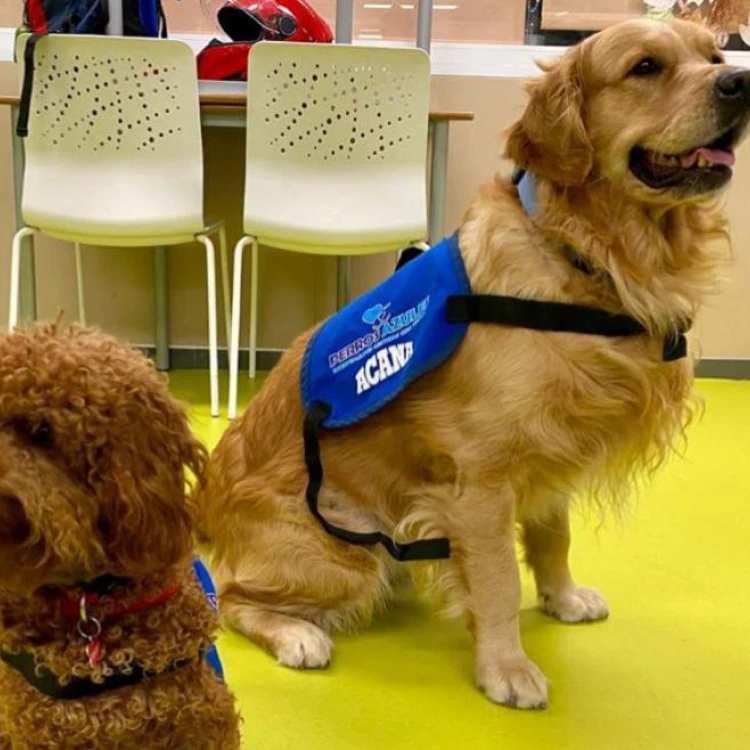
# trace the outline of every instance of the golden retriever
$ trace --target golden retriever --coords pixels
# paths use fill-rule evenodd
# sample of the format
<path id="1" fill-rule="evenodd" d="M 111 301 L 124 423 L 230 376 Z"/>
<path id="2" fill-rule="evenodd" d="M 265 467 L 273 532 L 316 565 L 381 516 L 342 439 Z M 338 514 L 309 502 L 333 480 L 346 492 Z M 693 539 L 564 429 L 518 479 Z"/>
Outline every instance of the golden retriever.
<path id="1" fill-rule="evenodd" d="M 437 579 L 455 607 L 465 612 L 475 642 L 476 682 L 492 701 L 522 708 L 546 706 L 546 678 L 524 652 L 519 633 L 520 582 L 514 542 L 517 524 L 521 526 L 527 561 L 534 573 L 542 610 L 568 623 L 606 618 L 609 607 L 599 592 L 576 585 L 568 567 L 570 497 L 579 494 L 609 505 L 622 503 L 634 478 L 661 465 L 688 418 L 694 356 L 665 363 L 662 354 L 664 339 L 693 318 L 712 289 L 726 249 L 726 224 L 715 203 L 732 176 L 733 149 L 744 134 L 750 112 L 750 72 L 728 66 L 709 31 L 684 21 L 662 22 L 642 20 L 611 27 L 568 51 L 529 86 L 529 106 L 507 136 L 507 157 L 537 177 L 538 213 L 526 215 L 511 181 L 498 178 L 482 189 L 460 226 L 460 248 L 474 292 L 587 305 L 633 316 L 649 334 L 626 338 L 534 331 L 498 325 L 472 325 L 456 354 L 379 412 L 352 428 L 324 431 L 320 443 L 326 475 L 320 508 L 332 523 L 358 531 L 379 529 L 400 539 L 449 536 L 454 554 L 437 568 Z M 205 490 L 196 498 L 202 507 L 202 529 L 209 544 L 225 622 L 292 667 L 325 667 L 331 656 L 331 631 L 363 625 L 391 597 L 395 564 L 379 550 L 349 545 L 325 533 L 304 502 L 307 477 L 303 455 L 299 365 L 311 335 L 308 331 L 286 353 L 240 421 L 232 424 L 211 458 Z M 572 264 L 568 247 L 587 263 L 589 274 Z"/>

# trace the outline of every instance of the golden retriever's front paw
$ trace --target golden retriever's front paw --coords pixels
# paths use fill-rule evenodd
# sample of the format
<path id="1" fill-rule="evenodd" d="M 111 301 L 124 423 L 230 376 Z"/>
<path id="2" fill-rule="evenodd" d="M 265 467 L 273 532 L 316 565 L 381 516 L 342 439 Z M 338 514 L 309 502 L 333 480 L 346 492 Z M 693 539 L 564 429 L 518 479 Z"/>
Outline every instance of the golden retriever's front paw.
<path id="1" fill-rule="evenodd" d="M 478 677 L 479 686 L 491 701 L 516 708 L 525 709 L 539 709 L 546 708 L 548 694 L 546 678 L 536 665 L 531 661 L 527 659 L 512 665 L 493 666 L 483 670 Z"/>
<path id="2" fill-rule="evenodd" d="M 275 653 L 279 664 L 298 669 L 318 669 L 327 667 L 330 662 L 333 643 L 330 637 L 322 630 L 312 623 L 301 620 L 293 624 L 288 625 L 277 635 Z"/>
<path id="3" fill-rule="evenodd" d="M 570 623 L 587 622 L 608 618 L 609 610 L 606 600 L 596 589 L 580 588 L 573 588 L 554 595 L 543 595 L 540 599 L 541 609 L 548 614 L 564 622 Z"/>

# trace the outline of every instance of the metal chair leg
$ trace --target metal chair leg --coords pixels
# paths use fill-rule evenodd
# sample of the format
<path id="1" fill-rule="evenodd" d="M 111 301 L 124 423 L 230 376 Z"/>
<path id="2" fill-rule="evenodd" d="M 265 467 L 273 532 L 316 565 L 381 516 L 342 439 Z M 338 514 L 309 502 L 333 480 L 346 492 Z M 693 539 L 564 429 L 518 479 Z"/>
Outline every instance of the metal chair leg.
<path id="1" fill-rule="evenodd" d="M 203 244 L 206 250 L 207 286 L 209 350 L 210 389 L 211 415 L 216 418 L 220 413 L 219 397 L 218 352 L 217 321 L 215 254 L 213 242 L 206 235 L 199 235 L 195 238 Z"/>
<path id="2" fill-rule="evenodd" d="M 78 308 L 78 320 L 81 325 L 86 326 L 87 322 L 84 285 L 82 251 L 80 243 L 76 242 L 74 245 L 76 268 L 77 294 Z"/>
<path id="3" fill-rule="evenodd" d="M 253 238 L 252 242 L 251 263 L 251 283 L 250 316 L 249 327 L 250 331 L 249 338 L 249 376 L 252 380 L 256 377 L 257 369 L 257 328 L 258 316 L 259 258 L 259 251 L 257 239 Z"/>
<path id="4" fill-rule="evenodd" d="M 11 258 L 10 293 L 8 325 L 8 330 L 11 331 L 17 327 L 19 314 L 20 298 L 20 258 L 24 238 L 36 234 L 36 230 L 29 227 L 23 227 L 15 233 L 12 241 Z"/>
<path id="5" fill-rule="evenodd" d="M 229 345 L 231 326 L 231 279 L 230 275 L 228 253 L 226 229 L 223 224 L 218 228 L 220 272 L 222 277 L 222 285 L 226 343 L 228 349 Z"/>
<path id="6" fill-rule="evenodd" d="M 252 237 L 244 236 L 239 241 L 234 248 L 233 271 L 232 312 L 230 330 L 228 415 L 230 419 L 235 419 L 237 411 L 239 364 L 239 345 L 241 317 L 242 262 L 245 247 L 253 241 Z"/>

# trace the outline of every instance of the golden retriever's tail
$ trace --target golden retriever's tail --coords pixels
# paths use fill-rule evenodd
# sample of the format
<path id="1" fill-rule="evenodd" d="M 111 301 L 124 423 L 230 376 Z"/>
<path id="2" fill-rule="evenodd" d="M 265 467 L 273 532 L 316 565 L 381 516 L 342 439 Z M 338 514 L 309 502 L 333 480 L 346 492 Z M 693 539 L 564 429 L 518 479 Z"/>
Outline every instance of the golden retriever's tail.
<path id="1" fill-rule="evenodd" d="M 207 558 L 221 545 L 224 530 L 232 527 L 232 523 L 227 513 L 226 500 L 231 493 L 232 488 L 226 477 L 226 471 L 220 455 L 214 454 L 209 458 L 202 481 L 196 482 L 188 498 L 193 524 L 193 534 L 195 547 L 202 557 Z"/>

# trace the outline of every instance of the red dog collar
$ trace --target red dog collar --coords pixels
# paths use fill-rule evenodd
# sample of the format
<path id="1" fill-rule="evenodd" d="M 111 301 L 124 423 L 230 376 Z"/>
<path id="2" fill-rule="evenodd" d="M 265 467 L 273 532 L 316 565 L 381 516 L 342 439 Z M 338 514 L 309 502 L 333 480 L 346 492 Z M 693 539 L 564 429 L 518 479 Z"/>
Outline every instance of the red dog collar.
<path id="1" fill-rule="evenodd" d="M 173 583 L 152 596 L 143 598 L 129 604 L 119 601 L 115 594 L 118 588 L 126 584 L 126 580 L 105 576 L 81 587 L 84 592 L 76 599 L 68 595 L 52 605 L 52 613 L 65 618 L 77 620 L 77 631 L 86 645 L 84 651 L 90 666 L 94 669 L 105 659 L 106 651 L 102 638 L 103 626 L 105 618 L 121 617 L 140 613 L 161 606 L 176 596 L 180 590 L 180 584 Z M 102 610 L 97 617 L 92 615 L 91 610 L 98 607 Z"/>
<path id="2" fill-rule="evenodd" d="M 110 594 L 84 593 L 78 599 L 67 598 L 58 602 L 52 609 L 58 614 L 68 619 L 83 619 L 84 614 L 88 615 L 89 609 L 102 605 L 106 606 L 106 611 L 102 613 L 103 617 L 119 617 L 140 613 L 161 606 L 176 596 L 180 590 L 179 584 L 173 583 L 152 597 L 145 597 L 129 605 L 119 601 Z"/>

